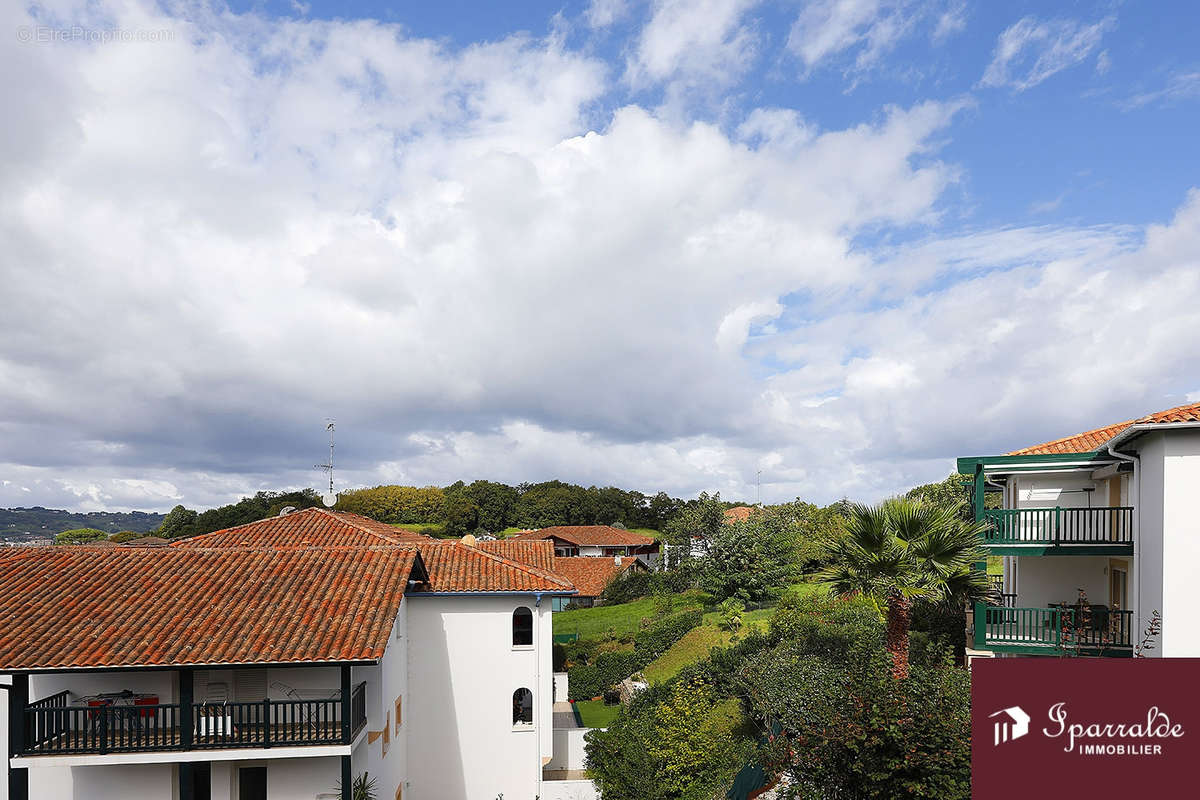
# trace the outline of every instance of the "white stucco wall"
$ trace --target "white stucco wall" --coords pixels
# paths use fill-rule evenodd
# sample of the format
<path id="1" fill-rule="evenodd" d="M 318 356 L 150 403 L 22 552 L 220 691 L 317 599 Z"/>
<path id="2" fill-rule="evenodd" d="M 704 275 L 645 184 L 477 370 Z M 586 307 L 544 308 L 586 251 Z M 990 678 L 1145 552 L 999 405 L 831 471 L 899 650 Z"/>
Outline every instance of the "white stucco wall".
<path id="1" fill-rule="evenodd" d="M 557 672 L 553 674 L 553 698 L 554 702 L 567 702 L 569 695 L 569 681 L 567 672 Z"/>
<path id="2" fill-rule="evenodd" d="M 584 728 L 555 728 L 553 732 L 553 757 L 545 769 L 552 770 L 581 770 L 585 768 L 586 754 L 586 748 L 585 735 L 592 729 Z"/>
<path id="3" fill-rule="evenodd" d="M 530 800 L 538 795 L 543 761 L 552 755 L 552 627 L 549 597 L 536 608 L 533 596 L 455 597 L 407 597 L 409 638 L 408 657 L 410 690 L 404 727 L 408 742 L 408 781 L 404 795 L 407 800 L 491 800 L 501 793 L 514 800 Z M 521 605 L 535 611 L 534 647 L 520 650 L 512 646 L 512 612 Z M 512 692 L 525 687 L 534 693 L 535 724 L 530 729 L 512 726 Z"/>
<path id="4" fill-rule="evenodd" d="M 1138 602 L 1133 633 L 1135 644 L 1141 641 L 1142 634 L 1154 611 L 1162 611 L 1164 603 L 1163 588 L 1164 550 L 1163 525 L 1165 461 L 1166 443 L 1163 433 L 1138 438 L 1137 445 L 1140 495 L 1137 514 L 1138 525 L 1135 545 L 1137 556 L 1134 568 Z M 1162 657 L 1162 637 L 1152 648 L 1144 653 L 1149 657 Z"/>
<path id="5" fill-rule="evenodd" d="M 545 781 L 539 800 L 599 800 L 600 795 L 593 782 L 589 780 L 564 780 L 562 781 Z"/>
<path id="6" fill-rule="evenodd" d="M 377 782 L 377 794 L 383 800 L 394 798 L 398 788 L 408 780 L 408 745 L 407 729 L 410 724 L 409 716 L 411 699 L 408 692 L 408 653 L 409 637 L 407 619 L 409 600 L 405 598 L 393 627 L 382 663 L 377 667 L 354 668 L 354 680 L 367 680 L 368 732 L 387 732 L 386 740 L 382 734 L 372 743 L 365 740 L 354 750 L 352 764 L 354 776 L 366 770 Z M 401 702 L 401 714 L 398 727 L 395 711 L 396 700 Z M 410 793 L 406 786 L 405 797 Z"/>
<path id="7" fill-rule="evenodd" d="M 1200 616 L 1196 612 L 1197 576 L 1200 572 L 1200 478 L 1200 430 L 1174 430 L 1163 434 L 1162 499 L 1162 537 L 1163 547 L 1161 572 L 1163 628 L 1160 647 L 1161 655 L 1168 657 L 1200 657 Z M 1148 582 L 1154 582 L 1152 573 Z"/>
<path id="8" fill-rule="evenodd" d="M 1079 587 L 1085 590 L 1092 605 L 1109 605 L 1109 579 L 1106 571 L 1109 565 L 1109 556 L 1067 556 L 1016 557 L 1019 578 L 1018 593 L 1016 605 L 1020 607 L 1044 608 L 1051 603 L 1065 603 L 1072 604 L 1077 600 Z"/>
<path id="9" fill-rule="evenodd" d="M 177 780 L 172 764 L 147 764 L 143 765 L 89 766 L 35 769 L 29 770 L 29 796 L 31 800 L 44 798 L 58 800 L 127 800 L 131 798 L 161 798 L 167 800 L 177 795 Z"/>

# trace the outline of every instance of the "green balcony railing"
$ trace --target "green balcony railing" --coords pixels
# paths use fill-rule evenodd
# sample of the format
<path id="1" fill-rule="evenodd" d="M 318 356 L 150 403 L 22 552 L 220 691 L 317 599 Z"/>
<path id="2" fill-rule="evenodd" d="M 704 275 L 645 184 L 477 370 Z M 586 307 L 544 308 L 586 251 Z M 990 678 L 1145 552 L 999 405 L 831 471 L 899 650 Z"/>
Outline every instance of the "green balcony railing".
<path id="1" fill-rule="evenodd" d="M 1044 650 L 1080 648 L 1086 650 L 1102 650 L 1112 648 L 1130 648 L 1132 644 L 1132 611 L 1113 609 L 1104 606 L 1072 606 L 1039 608 L 992 606 L 977 604 L 975 608 L 975 646 L 980 649 L 1002 648 L 1030 652 Z"/>
<path id="2" fill-rule="evenodd" d="M 1133 507 L 1070 508 L 1055 507 L 1022 509 L 986 509 L 982 518 L 989 524 L 984 543 L 990 545 L 1026 545 L 1047 546 L 1080 545 L 1131 545 L 1133 541 Z"/>

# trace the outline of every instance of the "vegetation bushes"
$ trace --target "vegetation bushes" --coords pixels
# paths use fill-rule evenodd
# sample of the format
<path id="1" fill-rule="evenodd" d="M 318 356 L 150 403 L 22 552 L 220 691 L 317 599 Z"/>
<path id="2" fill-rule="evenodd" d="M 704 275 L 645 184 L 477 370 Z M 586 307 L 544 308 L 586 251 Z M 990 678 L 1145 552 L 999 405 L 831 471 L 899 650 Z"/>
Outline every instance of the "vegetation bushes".
<path id="1" fill-rule="evenodd" d="M 578 663 L 569 669 L 569 684 L 570 699 L 589 699 L 600 695 L 605 690 L 647 665 L 668 649 L 679 639 L 702 622 L 702 612 L 696 609 L 669 616 L 637 633 L 634 638 L 633 649 L 596 653 L 589 663 Z M 597 643 L 574 648 L 573 653 L 581 659 L 586 658 L 584 647 L 590 648 L 594 654 L 604 643 Z"/>
<path id="2" fill-rule="evenodd" d="M 80 529 L 67 530 L 56 534 L 53 541 L 55 545 L 77 545 L 100 541 L 104 541 L 108 539 L 108 534 L 104 531 L 92 528 L 78 528 Z"/>
<path id="3" fill-rule="evenodd" d="M 652 572 L 637 572 L 626 570 L 606 586 L 602 594 L 603 601 L 610 604 L 622 604 L 644 597 L 655 595 L 684 593 L 695 585 L 695 572 L 688 563 L 668 570 Z"/>
<path id="4" fill-rule="evenodd" d="M 700 676 L 661 689 L 644 691 L 611 722 L 606 731 L 594 730 L 587 735 L 590 776 L 595 780 L 605 800 L 700 800 L 722 795 L 732 777 L 753 750 L 753 737 L 746 728 L 737 701 L 723 700 L 718 691 Z"/>
<path id="5" fill-rule="evenodd" d="M 626 650 L 600 654 L 589 664 L 581 664 L 570 668 L 568 681 L 570 700 L 590 699 L 601 695 L 604 690 L 624 679 L 644 665 L 641 655 L 633 650 Z"/>
<path id="6" fill-rule="evenodd" d="M 776 749 L 794 782 L 794 797 L 804 800 L 822 800 L 826 798 L 889 799 L 897 796 L 964 800 L 970 795 L 970 680 L 966 671 L 943 665 L 928 667 L 914 662 L 908 678 L 897 680 L 891 675 L 891 661 L 883 651 L 867 652 L 853 647 L 851 657 L 842 661 L 819 655 L 801 656 L 793 642 L 750 658 L 738 675 L 756 713 L 782 729 L 786 745 Z"/>

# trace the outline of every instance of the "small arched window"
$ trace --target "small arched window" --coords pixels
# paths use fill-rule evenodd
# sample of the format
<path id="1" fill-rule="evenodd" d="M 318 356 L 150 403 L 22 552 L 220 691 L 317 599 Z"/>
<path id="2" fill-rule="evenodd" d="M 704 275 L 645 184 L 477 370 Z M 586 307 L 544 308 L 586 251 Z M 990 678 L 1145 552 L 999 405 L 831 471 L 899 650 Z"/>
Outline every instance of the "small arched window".
<path id="1" fill-rule="evenodd" d="M 531 610 L 526 607 L 520 607 L 513 612 L 512 623 L 512 638 L 513 646 L 533 646 L 533 616 Z"/>
<path id="2" fill-rule="evenodd" d="M 513 726 L 533 726 L 533 696 L 531 691 L 526 688 L 520 688 L 513 693 Z"/>

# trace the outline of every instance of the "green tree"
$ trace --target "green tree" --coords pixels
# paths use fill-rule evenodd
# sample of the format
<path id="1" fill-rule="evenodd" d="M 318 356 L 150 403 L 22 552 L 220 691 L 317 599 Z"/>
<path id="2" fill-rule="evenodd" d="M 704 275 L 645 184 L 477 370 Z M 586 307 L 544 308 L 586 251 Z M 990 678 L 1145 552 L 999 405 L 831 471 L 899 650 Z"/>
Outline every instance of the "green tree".
<path id="1" fill-rule="evenodd" d="M 702 586 L 719 598 L 736 597 L 746 601 L 762 600 L 779 595 L 796 574 L 796 552 L 797 536 L 795 522 L 787 513 L 772 509 L 765 509 L 746 520 L 731 524 L 722 524 L 709 545 L 709 553 L 703 562 Z"/>
<path id="2" fill-rule="evenodd" d="M 468 494 L 461 481 L 451 486 L 446 488 L 443 509 L 444 532 L 451 536 L 461 536 L 474 531 L 479 527 L 479 508 Z"/>
<path id="3" fill-rule="evenodd" d="M 702 554 L 711 554 L 714 543 L 720 533 L 726 529 L 724 513 L 728 505 L 721 501 L 719 492 L 712 495 L 702 492 L 697 500 L 682 508 L 664 529 L 665 538 L 672 550 L 672 559 L 674 563 L 690 558 L 693 550 L 693 543 Z"/>
<path id="4" fill-rule="evenodd" d="M 81 528 L 64 531 L 55 535 L 54 540 L 54 545 L 76 545 L 99 541 L 103 541 L 108 539 L 108 535 L 106 532 L 92 528 Z"/>
<path id="5" fill-rule="evenodd" d="M 109 540 L 117 544 L 140 538 L 145 538 L 148 534 L 142 532 L 130 531 L 121 531 L 110 536 Z"/>
<path id="6" fill-rule="evenodd" d="M 676 682 L 668 688 L 643 692 L 604 730 L 593 730 L 586 736 L 589 772 L 606 800 L 703 800 L 723 794 L 733 776 L 749 755 L 753 744 L 742 732 L 742 719 L 736 701 L 723 701 L 704 678 L 696 676 Z"/>
<path id="7" fill-rule="evenodd" d="M 476 506 L 477 526 L 494 533 L 507 528 L 513 518 L 518 495 L 514 488 L 501 483 L 484 480 L 476 480 L 462 489 L 462 493 Z"/>
<path id="8" fill-rule="evenodd" d="M 982 526 L 964 521 L 959 511 L 908 498 L 894 498 L 876 506 L 852 504 L 843 535 L 829 544 L 828 566 L 820 575 L 841 596 L 865 596 L 886 612 L 887 628 L 886 648 L 891 658 L 894 678 L 908 678 L 908 642 L 913 603 L 920 599 L 936 602 L 964 602 L 989 596 L 990 589 L 985 572 L 973 571 L 973 564 L 987 558 L 982 543 Z"/>
<path id="9" fill-rule="evenodd" d="M 180 504 L 170 510 L 155 533 L 164 538 L 174 538 L 194 534 L 194 526 L 198 518 L 197 512 L 189 509 Z"/>

